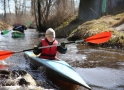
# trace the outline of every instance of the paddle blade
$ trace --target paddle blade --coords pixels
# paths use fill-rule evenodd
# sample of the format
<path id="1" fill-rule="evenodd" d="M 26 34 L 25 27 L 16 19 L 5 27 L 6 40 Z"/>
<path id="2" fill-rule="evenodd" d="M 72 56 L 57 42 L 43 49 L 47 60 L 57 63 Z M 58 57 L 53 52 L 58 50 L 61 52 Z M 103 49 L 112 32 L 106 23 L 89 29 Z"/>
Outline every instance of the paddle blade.
<path id="1" fill-rule="evenodd" d="M 13 54 L 14 54 L 14 52 L 3 50 L 5 51 L 0 51 L 0 60 L 3 60 L 7 58 Z"/>
<path id="2" fill-rule="evenodd" d="M 5 30 L 1 32 L 1 35 L 4 35 L 10 32 L 10 30 Z"/>
<path id="3" fill-rule="evenodd" d="M 111 32 L 103 32 L 98 34 L 97 34 L 86 39 L 84 40 L 87 42 L 94 43 L 98 44 L 106 42 L 110 39 L 111 35 Z"/>

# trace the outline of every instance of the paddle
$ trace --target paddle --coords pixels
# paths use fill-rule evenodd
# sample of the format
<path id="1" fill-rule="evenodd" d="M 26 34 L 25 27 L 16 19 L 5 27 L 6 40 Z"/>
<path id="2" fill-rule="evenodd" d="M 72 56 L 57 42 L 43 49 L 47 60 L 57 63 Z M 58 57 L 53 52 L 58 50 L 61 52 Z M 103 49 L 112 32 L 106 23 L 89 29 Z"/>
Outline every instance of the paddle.
<path id="1" fill-rule="evenodd" d="M 5 30 L 1 32 L 1 35 L 4 35 L 10 32 L 12 30 Z"/>
<path id="2" fill-rule="evenodd" d="M 74 41 L 65 43 L 66 44 L 77 43 L 82 42 L 86 42 L 98 44 L 103 43 L 109 40 L 111 36 L 111 32 L 103 32 L 101 33 L 100 33 L 90 37 L 83 40 Z M 1 49 L 0 54 L 0 60 L 2 60 L 14 54 L 14 53 L 18 53 L 32 50 L 34 49 L 26 49 L 28 50 L 24 50 L 16 52 L 5 50 L 2 51 Z M 56 44 L 58 45 L 51 45 L 47 46 L 39 47 L 39 49 L 51 47 L 56 46 L 60 46 L 60 44 Z"/>

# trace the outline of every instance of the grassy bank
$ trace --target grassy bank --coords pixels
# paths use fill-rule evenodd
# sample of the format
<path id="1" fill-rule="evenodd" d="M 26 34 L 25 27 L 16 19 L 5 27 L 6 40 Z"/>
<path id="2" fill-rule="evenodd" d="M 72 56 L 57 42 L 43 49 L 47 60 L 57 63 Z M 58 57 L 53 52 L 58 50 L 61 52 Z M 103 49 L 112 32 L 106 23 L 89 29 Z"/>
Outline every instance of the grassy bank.
<path id="1" fill-rule="evenodd" d="M 103 44 L 107 46 L 109 45 L 113 47 L 114 46 L 120 47 L 123 48 L 124 46 L 124 33 L 122 31 L 124 30 L 117 30 L 116 27 L 122 24 L 123 22 L 124 24 L 124 12 L 114 15 L 107 15 L 100 17 L 100 18 L 85 22 L 81 21 L 80 22 L 77 18 L 77 16 L 72 17 L 71 19 L 65 22 L 59 27 L 55 29 L 56 31 L 57 36 L 58 38 L 62 37 L 66 38 L 70 41 L 80 40 L 83 39 L 88 38 L 88 37 L 101 32 L 108 31 L 112 32 L 112 36 L 110 40 L 106 43 Z"/>

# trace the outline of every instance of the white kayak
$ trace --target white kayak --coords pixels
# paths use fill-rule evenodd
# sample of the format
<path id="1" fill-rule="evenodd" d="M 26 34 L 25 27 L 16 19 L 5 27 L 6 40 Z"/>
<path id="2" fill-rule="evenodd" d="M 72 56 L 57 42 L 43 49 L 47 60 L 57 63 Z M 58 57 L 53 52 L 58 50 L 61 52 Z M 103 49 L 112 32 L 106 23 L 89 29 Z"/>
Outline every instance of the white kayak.
<path id="1" fill-rule="evenodd" d="M 68 82 L 83 86 L 84 87 L 90 90 L 91 88 L 86 84 L 82 78 L 69 64 L 62 60 L 56 61 L 58 60 L 51 60 L 39 58 L 35 55 L 34 55 L 32 51 L 26 51 L 25 54 L 30 59 L 30 63 L 37 68 L 41 66 L 45 66 L 50 69 L 52 74 L 58 78 Z"/>

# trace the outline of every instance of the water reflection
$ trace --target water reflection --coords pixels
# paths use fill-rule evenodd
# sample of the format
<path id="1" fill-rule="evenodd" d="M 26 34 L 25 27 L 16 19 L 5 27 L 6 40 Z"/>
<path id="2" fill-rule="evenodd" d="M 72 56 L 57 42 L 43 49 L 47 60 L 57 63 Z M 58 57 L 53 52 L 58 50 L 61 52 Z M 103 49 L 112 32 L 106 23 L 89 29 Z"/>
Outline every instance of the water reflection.
<path id="1" fill-rule="evenodd" d="M 104 90 L 123 90 L 124 86 L 124 80 L 121 78 L 124 78 L 124 72 L 123 70 L 119 70 L 107 68 L 102 67 L 100 68 L 96 67 L 98 68 L 84 68 L 86 69 L 79 68 L 75 68 L 77 69 L 75 70 L 81 74 L 82 77 L 83 75 L 84 80 L 90 84 L 92 86 L 93 90 L 99 90 L 97 89 Z"/>
<path id="2" fill-rule="evenodd" d="M 71 66 L 75 67 L 76 71 L 83 77 L 84 81 L 85 81 L 91 86 L 93 90 L 123 90 L 124 86 L 124 67 L 124 62 L 123 58 L 124 54 L 122 50 L 117 50 L 101 48 L 93 48 L 88 46 L 78 45 L 69 45 L 68 53 L 66 57 L 64 56 L 66 55 L 61 55 L 58 57 L 62 58 L 68 62 Z M 71 46 L 71 49 L 70 47 Z"/>

